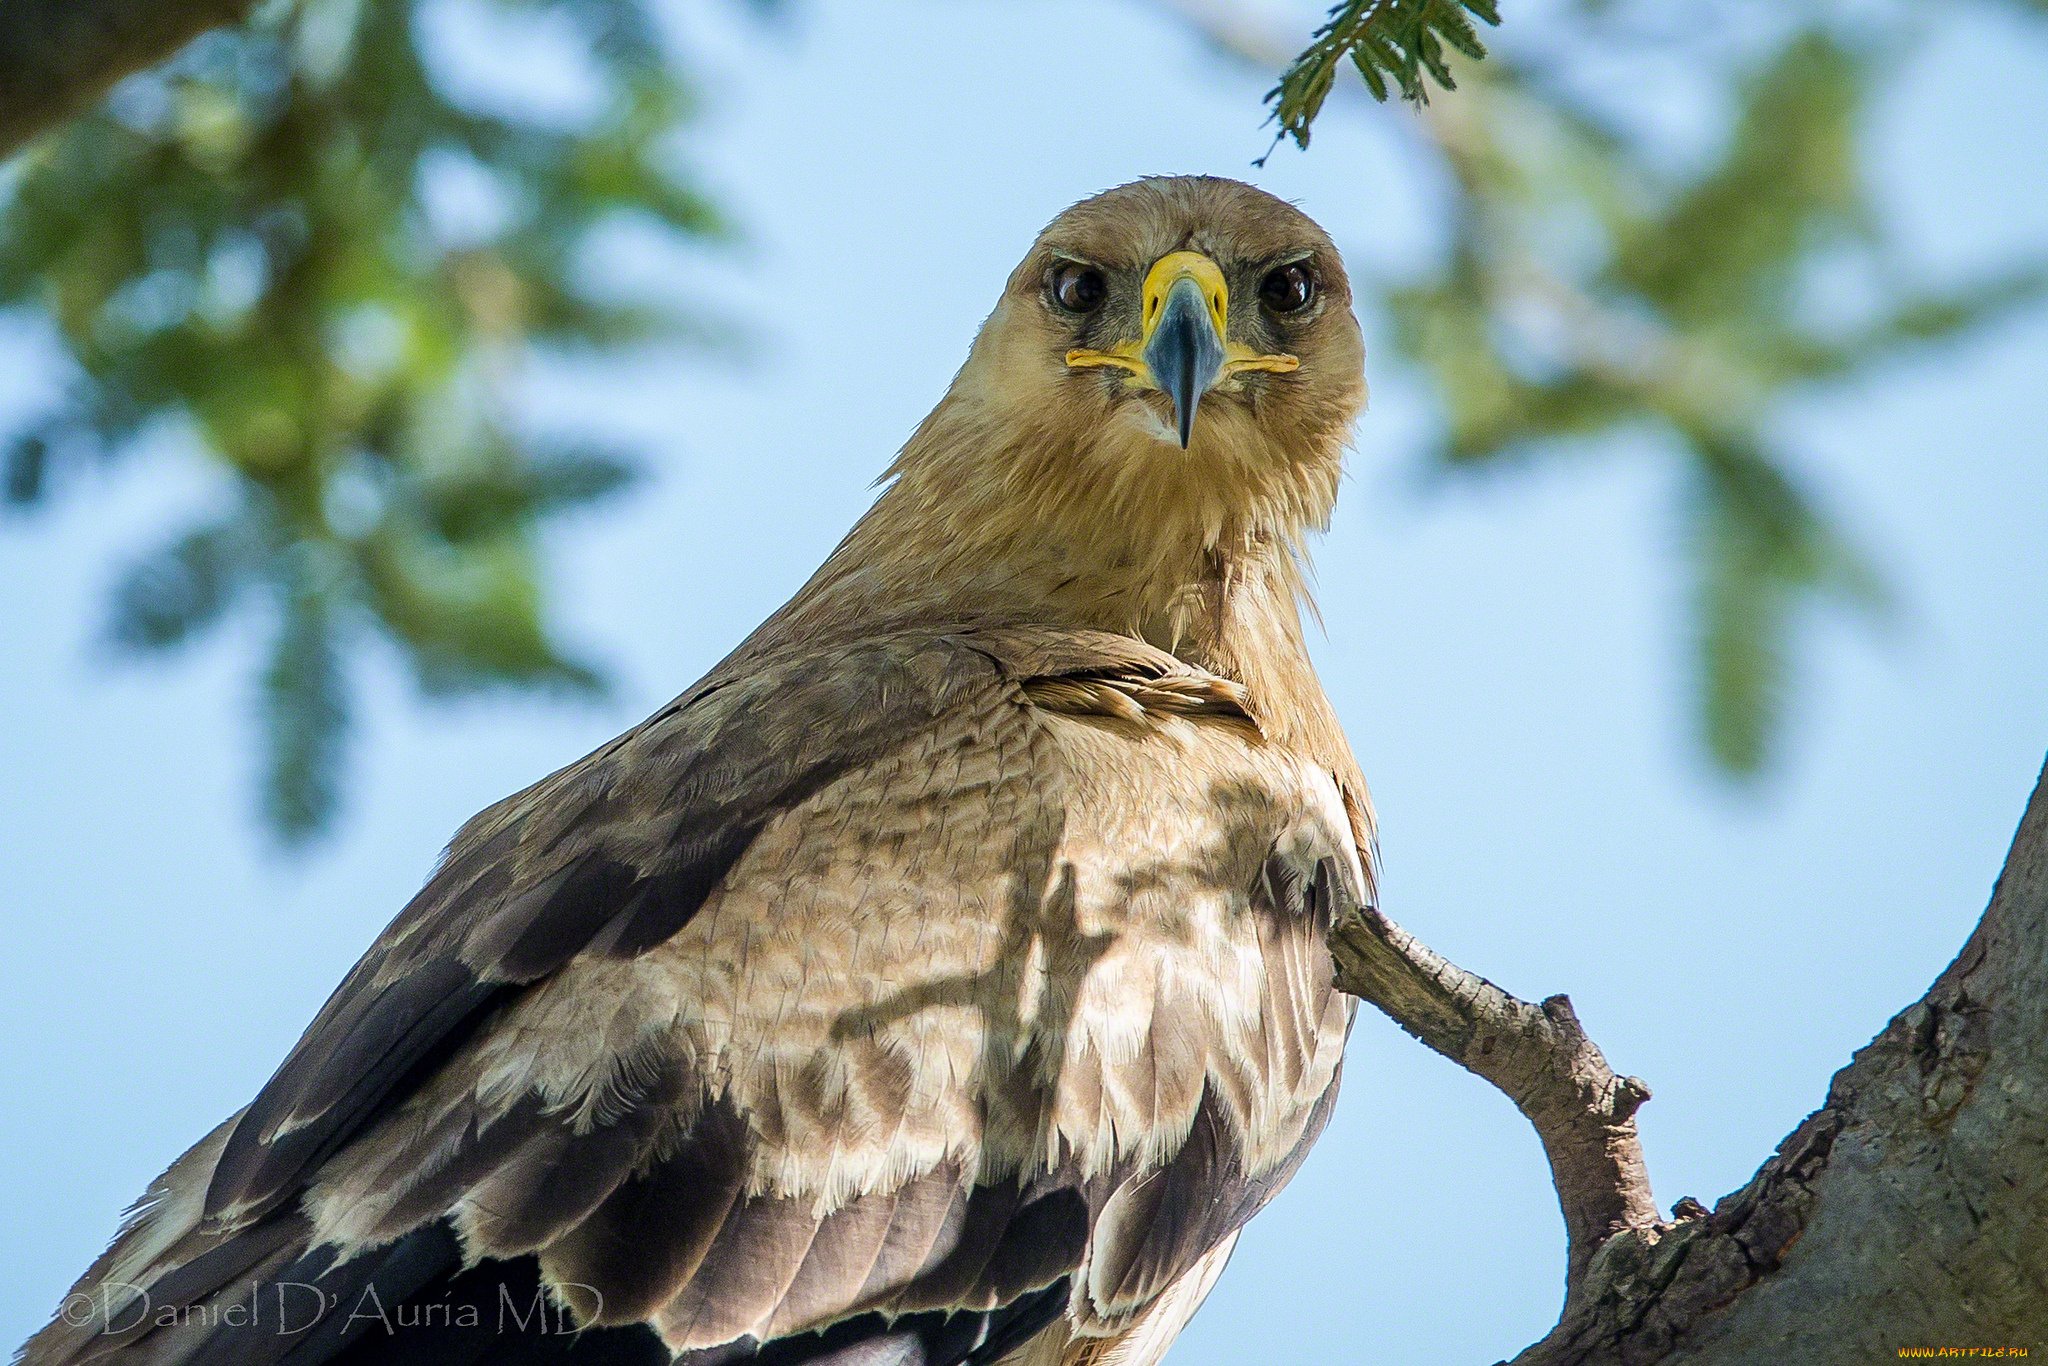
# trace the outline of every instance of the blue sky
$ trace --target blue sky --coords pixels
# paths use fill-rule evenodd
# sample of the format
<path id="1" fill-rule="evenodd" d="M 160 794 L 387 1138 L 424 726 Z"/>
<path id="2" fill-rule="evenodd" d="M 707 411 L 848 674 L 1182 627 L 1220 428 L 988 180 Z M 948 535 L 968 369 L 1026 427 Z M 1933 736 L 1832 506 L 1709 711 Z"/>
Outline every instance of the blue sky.
<path id="1" fill-rule="evenodd" d="M 0 1339 L 35 1327 L 151 1176 L 258 1087 L 336 980 L 413 889 L 450 833 L 474 810 L 585 752 L 680 690 L 794 589 L 870 500 L 870 482 L 940 392 L 1037 227 L 1071 200 L 1146 172 L 1238 174 L 1299 202 L 1333 232 L 1356 275 L 1400 276 L 1430 259 L 1434 175 L 1397 112 L 1334 101 L 1307 156 L 1283 149 L 1259 172 L 1261 79 L 1219 66 L 1160 10 L 1059 0 L 808 0 L 769 29 L 697 7 L 679 21 L 706 75 L 708 113 L 688 145 L 750 234 L 731 261 L 677 263 L 623 233 L 597 257 L 608 276 L 721 301 L 760 334 L 755 360 L 730 366 L 663 351 L 620 365 L 535 364 L 516 384 L 533 420 L 639 440 L 657 477 L 631 502 L 590 514 L 559 541 L 564 633 L 612 663 L 618 697 L 596 710 L 523 702 L 422 706 L 389 659 L 368 660 L 350 814 L 337 839 L 302 864 L 272 857 L 251 827 L 246 700 L 262 623 L 243 620 L 169 666 L 112 665 L 93 640 L 114 568 L 174 517 L 224 498 L 213 475 L 163 440 L 39 516 L 0 525 L 0 891 L 12 942 L 0 965 L 0 1223 Z M 1690 741 L 1674 460 L 1633 446 L 1431 489 L 1415 478 L 1431 420 L 1425 395 L 1375 347 L 1373 391 L 1334 528 L 1319 549 L 1320 667 L 1374 788 L 1383 824 L 1386 911 L 1444 954 L 1527 998 L 1566 990 L 1613 1063 L 1656 1089 L 1640 1117 L 1660 1203 L 1733 1190 L 1824 1094 L 1829 1075 L 1940 971 L 1979 914 L 2048 742 L 2048 466 L 2041 439 L 2048 314 L 2039 309 L 1782 416 L 1803 476 L 1858 528 L 1905 590 L 1904 624 L 1888 638 L 1824 621 L 1813 634 L 1784 772 L 1758 794 L 1733 794 L 1706 773 Z M 1562 1283 L 1562 1233 L 1538 1144 L 1505 1100 L 1367 1011 L 1355 1032 L 1336 1121 L 1289 1191 L 1259 1219 L 1172 1360 L 1186 1366 L 1268 1359 L 1485 1362 L 1510 1355 L 1548 1328 Z M 2048 34 L 1998 10 L 1963 7 L 1888 89 L 1868 137 L 1890 224 L 1929 279 L 1958 281 L 2048 242 Z M 19 411 L 61 378 L 37 333 L 0 323 L 0 418 Z M 508 52 L 475 79 L 494 99 L 574 99 L 574 82 L 533 93 L 547 66 Z"/>

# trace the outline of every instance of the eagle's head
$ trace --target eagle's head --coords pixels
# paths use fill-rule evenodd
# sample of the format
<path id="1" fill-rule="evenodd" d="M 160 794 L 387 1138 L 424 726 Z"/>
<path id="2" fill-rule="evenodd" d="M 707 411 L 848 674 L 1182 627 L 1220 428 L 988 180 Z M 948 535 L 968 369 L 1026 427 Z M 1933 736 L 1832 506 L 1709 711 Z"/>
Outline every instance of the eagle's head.
<path id="1" fill-rule="evenodd" d="M 1051 222 L 1013 273 L 948 392 L 890 467 L 891 488 L 824 570 L 809 597 L 851 595 L 848 618 L 884 609 L 1071 620 L 1177 641 L 1195 611 L 1220 612 L 1224 585 L 1259 580 L 1276 609 L 1300 593 L 1301 535 L 1328 525 L 1351 427 L 1365 399 L 1361 338 L 1342 261 L 1327 234 L 1298 209 L 1251 185 L 1205 176 L 1143 179 L 1082 201 Z"/>
<path id="2" fill-rule="evenodd" d="M 1055 405 L 1085 425 L 1136 430 L 1154 444 L 1192 449 L 1342 441 L 1363 399 L 1362 346 L 1342 261 L 1326 233 L 1298 209 L 1252 186 L 1216 177 L 1146 179 L 1098 195 L 1067 210 L 1044 231 L 1013 277 L 976 350 L 988 349 L 997 381 L 1026 402 Z"/>
<path id="3" fill-rule="evenodd" d="M 914 436 L 892 470 L 921 516 L 988 550 L 1022 559 L 1031 545 L 1085 577 L 1108 564 L 1150 565 L 1169 578 L 1189 553 L 1231 552 L 1248 538 L 1289 543 L 1327 522 L 1352 424 L 1365 399 L 1361 339 L 1341 258 L 1326 233 L 1297 208 L 1253 186 L 1216 177 L 1160 177 L 1127 184 L 1074 205 L 1047 226 L 1014 272 L 943 402 Z"/>

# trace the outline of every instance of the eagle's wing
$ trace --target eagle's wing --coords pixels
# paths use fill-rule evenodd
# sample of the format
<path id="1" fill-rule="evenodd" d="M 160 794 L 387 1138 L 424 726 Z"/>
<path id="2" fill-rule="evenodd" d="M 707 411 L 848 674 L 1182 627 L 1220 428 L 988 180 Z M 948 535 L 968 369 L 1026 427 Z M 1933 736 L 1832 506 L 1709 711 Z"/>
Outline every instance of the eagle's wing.
<path id="1" fill-rule="evenodd" d="M 73 1293 L 85 1304 L 28 1346 L 35 1366 L 120 1354 L 138 1361 L 391 1361 L 407 1343 L 427 1361 L 498 1361 L 510 1275 L 536 1276 L 579 1325 L 652 1327 L 573 1341 L 587 1361 L 731 1359 L 773 1342 L 761 1360 L 990 1361 L 1062 1314 L 1081 1335 L 1127 1329 L 1194 1267 L 1204 1289 L 1234 1232 L 1291 1173 L 1328 1114 L 1349 1014 L 1333 985 L 1323 934 L 1366 884 L 1336 778 L 1262 738 L 1233 685 L 1113 635 L 967 629 L 895 635 L 761 661 L 707 683 L 615 742 L 470 821 L 425 887 L 342 984 L 256 1101 L 165 1173 L 124 1235 Z M 270 1286 L 319 1286 L 316 1315 L 278 1289 L 272 1332 L 260 1328 Z M 487 1296 L 467 1337 L 448 1306 Z"/>

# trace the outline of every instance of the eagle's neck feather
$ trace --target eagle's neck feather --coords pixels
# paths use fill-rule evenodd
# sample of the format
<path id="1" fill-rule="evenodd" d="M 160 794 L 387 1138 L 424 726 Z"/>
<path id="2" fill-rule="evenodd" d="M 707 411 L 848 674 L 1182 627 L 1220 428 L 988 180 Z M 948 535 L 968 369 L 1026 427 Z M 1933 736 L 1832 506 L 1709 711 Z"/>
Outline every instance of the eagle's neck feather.
<path id="1" fill-rule="evenodd" d="M 891 470 L 892 483 L 815 576 L 756 638 L 756 645 L 866 633 L 919 622 L 1019 622 L 1111 631 L 1135 637 L 1245 685 L 1269 735 L 1348 754 L 1302 640 L 1304 537 L 1325 524 L 1336 490 L 1342 452 L 1334 447 L 1303 458 L 1239 441 L 1202 443 L 1184 453 L 1131 424 L 1077 442 L 1049 424 L 976 422 L 974 411 L 944 404 L 921 428 Z"/>

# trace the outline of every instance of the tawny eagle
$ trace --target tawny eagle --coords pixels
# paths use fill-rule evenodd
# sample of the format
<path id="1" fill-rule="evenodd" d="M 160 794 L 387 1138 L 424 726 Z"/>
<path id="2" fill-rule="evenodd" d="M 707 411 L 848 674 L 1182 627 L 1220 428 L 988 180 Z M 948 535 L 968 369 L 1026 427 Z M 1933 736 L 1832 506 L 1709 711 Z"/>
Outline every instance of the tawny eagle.
<path id="1" fill-rule="evenodd" d="M 513 1366 L 763 1363 L 845 1366 L 1144 1366 L 1157 1361 L 1215 1281 L 1243 1224 L 1290 1178 L 1331 1112 L 1352 1007 L 1333 987 L 1326 930 L 1372 897 L 1371 820 L 1363 781 L 1303 647 L 1304 536 L 1326 525 L 1363 388 L 1361 340 L 1338 252 L 1310 218 L 1261 190 L 1223 179 L 1160 177 L 1114 189 L 1060 214 L 1017 268 L 947 393 L 888 469 L 886 490 L 803 589 L 703 680 L 625 735 L 470 820 L 420 892 L 353 969 L 255 1100 L 170 1166 L 24 1357 L 29 1366 Z"/>

